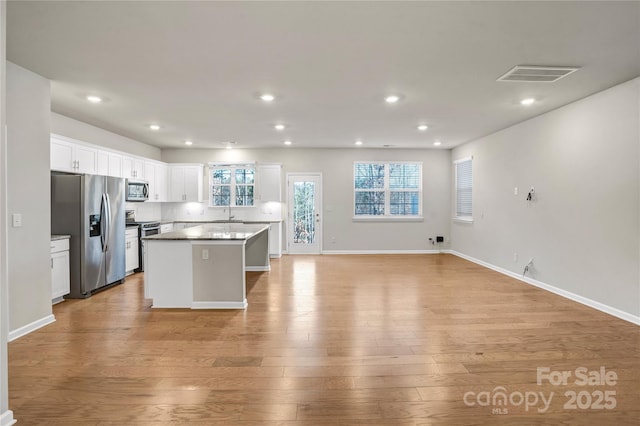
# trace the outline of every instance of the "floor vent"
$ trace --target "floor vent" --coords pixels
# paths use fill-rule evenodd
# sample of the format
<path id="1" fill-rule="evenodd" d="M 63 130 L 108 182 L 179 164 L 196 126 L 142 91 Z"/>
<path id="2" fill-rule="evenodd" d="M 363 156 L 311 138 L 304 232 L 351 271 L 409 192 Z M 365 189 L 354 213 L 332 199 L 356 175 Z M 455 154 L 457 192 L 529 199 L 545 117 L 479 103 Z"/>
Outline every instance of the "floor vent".
<path id="1" fill-rule="evenodd" d="M 496 80 L 498 81 L 511 82 L 537 82 L 552 83 L 578 70 L 580 67 L 560 67 L 538 66 L 516 66 Z"/>

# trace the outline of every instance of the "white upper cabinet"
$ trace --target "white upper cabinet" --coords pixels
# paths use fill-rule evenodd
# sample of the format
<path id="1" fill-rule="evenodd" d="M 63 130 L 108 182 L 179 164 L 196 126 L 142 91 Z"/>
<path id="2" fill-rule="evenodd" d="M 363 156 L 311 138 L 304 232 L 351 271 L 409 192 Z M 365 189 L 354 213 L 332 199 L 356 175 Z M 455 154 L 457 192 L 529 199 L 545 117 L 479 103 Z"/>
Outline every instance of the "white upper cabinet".
<path id="1" fill-rule="evenodd" d="M 61 140 L 52 137 L 50 145 L 50 166 L 52 170 L 73 172 L 75 164 L 74 157 L 73 159 L 74 144 Z"/>
<path id="2" fill-rule="evenodd" d="M 167 201 L 167 167 L 165 164 L 148 161 L 144 165 L 144 178 L 149 184 L 149 202 L 158 202 Z"/>
<path id="3" fill-rule="evenodd" d="M 123 157 L 122 155 L 114 153 L 109 153 L 109 161 L 108 176 L 117 177 L 122 177 Z"/>
<path id="4" fill-rule="evenodd" d="M 119 154 L 107 151 L 102 150 L 98 150 L 97 159 L 97 174 L 100 175 L 116 177 L 122 177 L 122 163 L 123 157 Z"/>
<path id="5" fill-rule="evenodd" d="M 109 176 L 109 153 L 103 150 L 99 150 L 97 156 L 97 174 L 104 176 Z"/>
<path id="6" fill-rule="evenodd" d="M 92 174 L 97 174 L 98 170 L 98 149 L 78 144 L 56 137 L 51 136 L 51 141 L 50 165 L 52 170 L 75 173 Z"/>
<path id="7" fill-rule="evenodd" d="M 169 171 L 169 197 L 168 201 L 181 202 L 202 202 L 203 174 L 204 170 L 202 165 L 184 165 L 186 164 L 174 165 L 170 164 L 168 167 Z"/>
<path id="8" fill-rule="evenodd" d="M 256 180 L 258 187 L 259 200 L 263 202 L 273 202 L 271 201 L 280 202 L 281 200 L 281 188 L 282 184 L 281 179 L 281 175 L 282 165 L 278 164 L 258 164 L 258 174 Z"/>
<path id="9" fill-rule="evenodd" d="M 76 170 L 78 173 L 89 174 L 97 174 L 97 149 L 92 148 L 80 145 L 77 145 L 75 150 Z"/>
<path id="10" fill-rule="evenodd" d="M 168 168 L 166 164 L 162 164 L 156 163 L 155 172 L 156 189 L 157 191 L 158 197 L 157 201 L 163 202 L 168 200 L 168 194 L 169 190 L 168 185 Z"/>
<path id="11" fill-rule="evenodd" d="M 134 157 L 125 156 L 123 157 L 122 176 L 123 178 L 140 179 L 144 179 L 144 165 L 145 163 L 143 159 Z"/>
<path id="12" fill-rule="evenodd" d="M 155 163 L 146 161 L 144 167 L 144 179 L 148 182 L 149 186 L 149 190 L 148 201 L 153 202 L 158 201 L 159 196 L 157 189 L 156 176 Z"/>

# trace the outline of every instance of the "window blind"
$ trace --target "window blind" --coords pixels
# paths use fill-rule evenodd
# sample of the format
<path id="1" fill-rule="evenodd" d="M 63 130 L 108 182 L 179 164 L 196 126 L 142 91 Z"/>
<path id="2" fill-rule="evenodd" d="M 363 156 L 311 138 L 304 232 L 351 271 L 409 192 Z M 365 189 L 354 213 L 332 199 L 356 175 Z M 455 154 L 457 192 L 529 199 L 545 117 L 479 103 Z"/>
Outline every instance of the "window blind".
<path id="1" fill-rule="evenodd" d="M 472 217 L 472 158 L 467 158 L 455 162 L 456 178 L 456 217 Z"/>

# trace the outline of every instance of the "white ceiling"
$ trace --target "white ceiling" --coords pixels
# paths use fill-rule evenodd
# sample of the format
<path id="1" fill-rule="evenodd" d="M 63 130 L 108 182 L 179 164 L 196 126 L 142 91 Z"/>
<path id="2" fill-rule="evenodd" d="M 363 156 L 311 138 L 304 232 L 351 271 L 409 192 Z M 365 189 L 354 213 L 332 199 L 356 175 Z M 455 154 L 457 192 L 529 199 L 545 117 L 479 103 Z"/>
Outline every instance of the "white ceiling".
<path id="1" fill-rule="evenodd" d="M 7 8 L 7 59 L 52 80 L 52 110 L 59 113 L 159 147 L 184 147 L 184 139 L 192 139 L 195 147 L 221 147 L 224 141 L 236 141 L 237 147 L 279 147 L 289 137 L 296 147 L 353 147 L 355 139 L 362 139 L 365 147 L 431 148 L 438 138 L 446 149 L 491 133 L 640 75 L 640 2 L 237 2 L 140 1 L 136 2 L 43 2 L 9 1 Z M 581 66 L 579 71 L 555 83 L 508 83 L 495 80 L 516 65 Z M 274 92 L 278 99 L 268 105 L 256 97 L 262 91 Z M 386 104 L 382 98 L 390 93 L 400 93 L 403 99 L 395 105 Z M 89 104 L 84 97 L 94 93 L 107 99 L 99 105 Z M 535 97 L 539 102 L 527 108 L 519 104 L 520 98 Z M 289 126 L 283 133 L 272 129 L 277 121 Z M 416 131 L 416 125 L 423 122 L 431 126 L 427 132 Z M 163 127 L 152 133 L 146 126 L 155 121 Z"/>

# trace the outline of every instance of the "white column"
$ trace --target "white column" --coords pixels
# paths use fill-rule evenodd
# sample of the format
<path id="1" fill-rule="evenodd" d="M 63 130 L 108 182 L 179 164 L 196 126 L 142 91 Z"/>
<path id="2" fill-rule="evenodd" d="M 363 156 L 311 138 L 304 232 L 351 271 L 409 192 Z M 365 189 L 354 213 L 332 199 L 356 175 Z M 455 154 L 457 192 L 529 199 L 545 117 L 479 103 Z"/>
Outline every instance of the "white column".
<path id="1" fill-rule="evenodd" d="M 8 297 L 7 262 L 6 249 L 7 245 L 6 230 L 6 114 L 6 0 L 0 0 L 0 7 L 0 426 L 7 426 L 15 423 L 12 412 L 9 408 L 8 399 L 8 367 L 7 352 L 8 330 Z"/>

